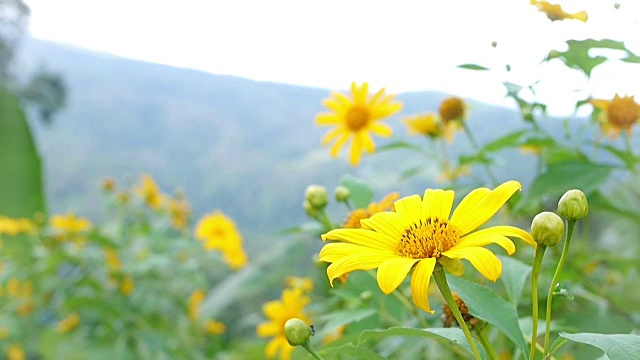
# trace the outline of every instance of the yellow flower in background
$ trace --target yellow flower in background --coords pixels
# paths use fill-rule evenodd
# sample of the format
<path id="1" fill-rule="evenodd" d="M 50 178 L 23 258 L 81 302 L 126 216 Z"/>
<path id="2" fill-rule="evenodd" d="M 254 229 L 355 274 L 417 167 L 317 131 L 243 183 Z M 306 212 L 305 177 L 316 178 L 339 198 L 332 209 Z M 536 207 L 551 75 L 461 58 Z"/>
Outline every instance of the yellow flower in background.
<path id="1" fill-rule="evenodd" d="M 91 229 L 91 224 L 89 220 L 82 217 L 78 217 L 72 213 L 68 213 L 67 215 L 55 215 L 51 217 L 50 222 L 51 226 L 55 229 L 61 232 L 69 234 L 76 234 L 81 233 L 87 231 Z"/>
<path id="2" fill-rule="evenodd" d="M 21 344 L 17 343 L 14 343 L 7 348 L 6 353 L 8 360 L 24 360 L 26 359 L 26 355 L 24 350 Z"/>
<path id="3" fill-rule="evenodd" d="M 422 198 L 418 195 L 403 198 L 395 202 L 395 211 L 375 214 L 370 218 L 362 221 L 363 229 L 335 229 L 322 236 L 323 240 L 338 240 L 323 246 L 318 260 L 331 263 L 327 269 L 328 278 L 332 284 L 334 279 L 352 271 L 378 269 L 377 278 L 382 293 L 389 294 L 399 286 L 412 268 L 411 288 L 414 304 L 426 311 L 431 312 L 428 300 L 429 280 L 437 262 L 454 275 L 461 275 L 464 268 L 461 259 L 466 259 L 487 279 L 495 281 L 501 276 L 502 263 L 490 250 L 482 247 L 494 243 L 500 245 L 511 255 L 515 250 L 515 245 L 507 236 L 520 238 L 532 245 L 536 245 L 530 234 L 523 230 L 510 226 L 497 226 L 475 231 L 495 214 L 521 186 L 517 181 L 508 181 L 493 190 L 485 188 L 475 189 L 462 200 L 450 217 L 454 196 L 453 191 L 427 189 Z"/>
<path id="4" fill-rule="evenodd" d="M 380 122 L 402 110 L 402 103 L 395 100 L 393 96 L 385 94 L 384 88 L 370 97 L 368 84 L 364 83 L 360 86 L 352 82 L 350 96 L 337 92 L 332 92 L 331 97 L 323 100 L 323 105 L 331 111 L 317 115 L 314 122 L 319 126 L 336 126 L 322 138 L 322 145 L 325 146 L 334 140 L 334 142 L 330 150 L 331 157 L 336 157 L 345 143 L 351 139 L 349 161 L 351 165 L 356 166 L 360 163 L 361 156 L 364 151 L 372 154 L 375 150 L 375 144 L 371 136 L 373 134 L 383 137 L 390 137 L 392 133 L 392 128 Z"/>
<path id="5" fill-rule="evenodd" d="M 331 331 L 324 335 L 322 339 L 322 343 L 323 345 L 327 345 L 342 338 L 346 329 L 346 325 L 341 325 L 336 328 L 332 331 Z"/>
<path id="6" fill-rule="evenodd" d="M 246 254 L 242 248 L 239 247 L 234 249 L 228 249 L 223 251 L 223 259 L 232 270 L 238 270 L 245 267 L 248 262 L 248 258 Z"/>
<path id="7" fill-rule="evenodd" d="M 471 167 L 467 165 L 457 166 L 458 167 L 453 167 L 446 165 L 442 171 L 438 176 L 437 181 L 440 183 L 449 183 L 454 181 L 460 178 L 471 174 Z"/>
<path id="8" fill-rule="evenodd" d="M 341 227 L 344 228 L 362 228 L 360 220 L 367 219 L 378 212 L 388 211 L 393 209 L 393 204 L 399 197 L 399 193 L 396 192 L 386 195 L 380 202 L 376 203 L 374 202 L 368 205 L 367 209 L 357 209 L 350 212 L 346 217 Z"/>
<path id="9" fill-rule="evenodd" d="M 594 99 L 589 101 L 593 106 L 601 111 L 598 117 L 601 127 L 602 132 L 612 139 L 616 139 L 619 135 L 621 131 L 626 131 L 631 134 L 633 125 L 640 122 L 640 105 L 636 103 L 633 96 L 620 97 L 617 93 L 611 101 Z"/>
<path id="10" fill-rule="evenodd" d="M 0 340 L 5 340 L 9 338 L 10 334 L 10 332 L 8 328 L 4 326 L 0 326 Z"/>
<path id="11" fill-rule="evenodd" d="M 102 184 L 102 190 L 105 192 L 113 192 L 116 188 L 116 183 L 114 179 L 110 177 L 103 179 Z"/>
<path id="12" fill-rule="evenodd" d="M 586 11 L 582 11 L 575 13 L 568 13 L 563 10 L 559 4 L 552 4 L 546 1 L 530 0 L 530 4 L 536 6 L 538 10 L 545 13 L 548 18 L 552 21 L 558 21 L 568 19 L 575 19 L 584 22 L 586 22 L 588 18 Z"/>
<path id="13" fill-rule="evenodd" d="M 188 228 L 189 223 L 189 217 L 191 214 L 191 208 L 189 202 L 184 198 L 170 199 L 168 204 L 172 227 L 179 230 Z"/>
<path id="14" fill-rule="evenodd" d="M 120 284 L 120 291 L 123 295 L 128 296 L 132 294 L 135 289 L 135 284 L 133 279 L 129 276 L 128 276 L 124 278 Z"/>
<path id="15" fill-rule="evenodd" d="M 58 322 L 56 326 L 56 331 L 60 333 L 66 333 L 74 329 L 79 325 L 80 321 L 80 317 L 78 313 L 77 312 L 73 312 L 73 313 L 69 315 L 63 319 Z"/>
<path id="16" fill-rule="evenodd" d="M 143 174 L 140 178 L 140 185 L 136 188 L 136 192 L 141 199 L 152 209 L 156 210 L 160 208 L 162 204 L 163 196 L 160 191 L 158 186 L 151 175 L 147 174 Z"/>
<path id="17" fill-rule="evenodd" d="M 284 289 L 280 300 L 274 300 L 266 303 L 263 307 L 264 314 L 268 321 L 262 323 L 257 326 L 257 335 L 260 337 L 272 337 L 265 349 L 266 358 L 274 358 L 279 354 L 280 360 L 287 360 L 291 358 L 291 354 L 294 348 L 287 341 L 284 332 L 284 326 L 287 321 L 292 318 L 297 318 L 308 324 L 310 323 L 309 318 L 304 309 L 309 304 L 310 300 L 304 293 L 302 289 L 297 288 L 293 289 Z"/>
<path id="18" fill-rule="evenodd" d="M 118 253 L 116 249 L 108 248 L 103 248 L 103 254 L 105 258 L 105 261 L 109 270 L 113 272 L 116 271 L 120 270 L 121 266 L 121 263 L 119 259 Z"/>
<path id="19" fill-rule="evenodd" d="M 456 121 L 463 122 L 466 118 L 466 114 L 467 106 L 463 99 L 456 97 L 451 97 L 444 99 L 440 105 L 439 110 L 440 119 L 445 125 L 452 121 Z"/>
<path id="20" fill-rule="evenodd" d="M 204 323 L 204 328 L 209 334 L 216 335 L 220 335 L 225 333 L 226 331 L 226 325 L 223 323 L 218 321 L 208 320 Z"/>
<path id="21" fill-rule="evenodd" d="M 187 310 L 189 319 L 194 322 L 198 321 L 199 317 L 199 312 L 201 303 L 202 303 L 206 296 L 205 291 L 201 289 L 197 289 L 189 296 Z"/>
<path id="22" fill-rule="evenodd" d="M 406 125 L 408 129 L 408 135 L 421 135 L 428 136 L 434 138 L 439 137 L 442 133 L 440 124 L 440 120 L 437 114 L 431 113 L 427 113 L 404 118 L 403 120 Z"/>
<path id="23" fill-rule="evenodd" d="M 305 277 L 303 278 L 295 276 L 289 276 L 285 278 L 285 285 L 290 288 L 295 289 L 301 289 L 303 292 L 308 293 L 312 291 L 314 286 L 313 280 L 309 277 Z"/>
<path id="24" fill-rule="evenodd" d="M 223 259 L 233 270 L 237 270 L 246 266 L 248 259 L 243 247 L 243 240 L 234 222 L 220 211 L 204 215 L 197 223 L 194 236 L 200 241 L 202 241 L 206 251 L 219 250 L 223 253 Z"/>
<path id="25" fill-rule="evenodd" d="M 15 236 L 21 234 L 26 234 L 31 232 L 35 229 L 35 225 L 30 219 L 22 218 L 12 218 L 4 216 L 0 216 L 0 235 L 5 234 L 11 236 Z"/>
<path id="26" fill-rule="evenodd" d="M 529 155 L 539 155 L 542 151 L 542 146 L 538 145 L 524 144 L 526 145 L 521 145 L 519 149 L 522 154 Z"/>

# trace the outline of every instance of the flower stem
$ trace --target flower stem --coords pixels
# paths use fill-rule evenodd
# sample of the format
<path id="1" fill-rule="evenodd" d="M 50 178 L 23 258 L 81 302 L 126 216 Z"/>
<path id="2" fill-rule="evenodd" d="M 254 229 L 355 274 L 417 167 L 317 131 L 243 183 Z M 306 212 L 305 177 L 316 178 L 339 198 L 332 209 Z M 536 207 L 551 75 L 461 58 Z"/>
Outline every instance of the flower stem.
<path id="1" fill-rule="evenodd" d="M 433 272 L 433 276 L 440 291 L 461 328 L 462 329 L 476 360 L 480 360 L 481 358 L 472 336 L 459 310 L 448 285 L 444 269 L 441 264 L 437 263 Z"/>
<path id="2" fill-rule="evenodd" d="M 480 149 L 478 143 L 472 133 L 468 127 L 465 122 L 462 122 L 463 128 L 472 146 L 476 152 Z M 484 162 L 482 162 L 483 167 L 487 175 L 494 186 L 498 186 L 498 182 L 490 167 Z"/>
<path id="3" fill-rule="evenodd" d="M 538 309 L 539 305 L 538 296 L 538 279 L 542 261 L 547 245 L 539 244 L 535 251 L 531 282 L 532 286 L 532 304 L 533 310 L 532 319 L 532 323 L 531 346 L 529 359 L 534 360 L 535 356 L 537 340 L 537 333 L 539 313 Z"/>
<path id="4" fill-rule="evenodd" d="M 566 260 L 570 243 L 576 220 L 570 219 L 568 221 L 568 227 L 567 234 L 559 263 L 558 264 L 551 283 L 548 294 L 546 308 L 545 332 L 544 345 L 544 358 L 546 358 L 549 352 L 550 341 L 550 327 L 552 303 L 553 296 L 564 264 Z"/>
<path id="5" fill-rule="evenodd" d="M 324 232 L 332 231 L 335 227 L 336 228 L 330 219 L 325 209 L 323 209 L 317 214 L 316 218 L 324 227 Z"/>
<path id="6" fill-rule="evenodd" d="M 313 348 L 308 338 L 301 346 L 315 358 L 318 360 L 324 360 Z"/>
<path id="7" fill-rule="evenodd" d="M 486 334 L 487 330 L 487 326 L 481 330 L 476 332 L 478 335 L 481 343 L 485 349 L 488 353 L 489 357 L 489 359 L 494 360 L 498 360 L 499 358 L 493 346 L 488 338 Z"/>

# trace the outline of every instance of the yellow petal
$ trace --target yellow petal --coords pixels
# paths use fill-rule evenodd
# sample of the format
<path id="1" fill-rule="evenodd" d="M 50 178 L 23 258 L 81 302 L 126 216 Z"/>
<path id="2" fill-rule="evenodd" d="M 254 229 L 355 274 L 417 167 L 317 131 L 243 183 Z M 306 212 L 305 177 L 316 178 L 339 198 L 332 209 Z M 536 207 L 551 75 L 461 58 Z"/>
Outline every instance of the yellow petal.
<path id="1" fill-rule="evenodd" d="M 515 246 L 511 240 L 507 238 L 500 228 L 507 228 L 507 226 L 501 226 L 499 227 L 493 227 L 474 232 L 461 238 L 459 242 L 454 247 L 458 249 L 469 247 L 477 247 L 486 246 L 490 244 L 495 243 L 499 245 L 507 251 L 509 255 L 513 254 L 515 251 Z"/>
<path id="2" fill-rule="evenodd" d="M 272 358 L 276 356 L 278 352 L 278 351 L 282 345 L 280 338 L 281 337 L 276 337 L 269 341 L 269 342 L 265 348 L 265 354 L 267 358 Z"/>
<path id="3" fill-rule="evenodd" d="M 425 311 L 433 314 L 435 312 L 430 309 L 428 298 L 428 291 L 430 279 L 431 276 L 436 263 L 436 258 L 426 258 L 419 261 L 415 267 L 411 279 L 411 289 L 413 301 L 417 306 Z"/>
<path id="4" fill-rule="evenodd" d="M 377 278 L 378 284 L 383 293 L 387 294 L 387 295 L 394 291 L 403 281 L 412 267 L 419 259 L 415 259 L 400 257 L 389 259 L 379 265 L 377 273 Z"/>
<path id="5" fill-rule="evenodd" d="M 411 196 L 405 197 L 394 202 L 395 211 L 402 217 L 404 218 L 405 222 L 412 222 L 420 218 L 421 214 L 421 204 L 422 200 L 419 195 L 413 195 Z"/>
<path id="6" fill-rule="evenodd" d="M 452 274 L 458 276 L 462 276 L 464 273 L 464 265 L 461 260 L 449 258 L 445 256 L 441 256 L 437 261 L 441 264 L 442 264 L 445 269 Z"/>
<path id="7" fill-rule="evenodd" d="M 332 263 L 327 269 L 327 274 L 331 284 L 333 287 L 333 280 L 345 274 L 358 270 L 370 270 L 378 267 L 382 262 L 397 255 L 382 254 L 359 253 L 357 254 L 353 254 L 339 259 Z"/>
<path id="8" fill-rule="evenodd" d="M 502 265 L 499 259 L 488 249 L 480 247 L 466 247 L 461 249 L 453 248 L 442 253 L 443 255 L 451 258 L 466 259 L 486 278 L 494 282 L 501 276 Z"/>
<path id="9" fill-rule="evenodd" d="M 362 145 L 361 140 L 359 136 L 355 135 L 352 140 L 350 150 L 349 159 L 349 163 L 353 166 L 357 166 L 359 165 L 362 153 Z"/>
<path id="10" fill-rule="evenodd" d="M 343 130 L 341 136 L 337 139 L 333 145 L 330 150 L 330 154 L 332 157 L 336 157 L 339 153 L 340 150 L 345 143 L 346 143 L 350 136 L 350 133 Z"/>
<path id="11" fill-rule="evenodd" d="M 398 112 L 402 109 L 402 103 L 396 101 L 390 102 L 393 97 L 388 97 L 384 103 L 379 105 L 372 108 L 370 112 L 372 120 L 377 121 L 388 117 L 393 115 Z"/>
<path id="12" fill-rule="evenodd" d="M 371 154 L 375 151 L 375 144 L 373 140 L 370 135 L 366 132 L 365 131 L 361 131 L 355 136 L 358 137 L 361 144 L 365 151 L 366 151 Z"/>
<path id="13" fill-rule="evenodd" d="M 399 242 L 398 238 L 391 237 L 381 233 L 366 229 L 335 229 L 322 236 L 323 240 L 341 240 L 346 242 L 363 246 L 367 248 L 371 248 L 386 251 L 395 252 Z"/>
<path id="14" fill-rule="evenodd" d="M 369 100 L 369 106 L 374 105 L 382 99 L 384 99 L 385 88 L 382 88 L 372 96 Z"/>
<path id="15" fill-rule="evenodd" d="M 340 115 L 346 112 L 351 106 L 351 100 L 345 94 L 338 92 L 332 92 L 330 98 L 323 100 L 322 104 L 329 109 L 335 112 Z"/>
<path id="16" fill-rule="evenodd" d="M 384 235 L 391 239 L 399 239 L 406 230 L 401 225 L 401 216 L 394 212 L 381 212 L 373 215 L 368 219 L 361 220 L 361 225 Z M 397 241 L 396 243 L 392 246 L 397 246 Z M 391 245 L 391 241 L 389 241 L 390 245 Z"/>
<path id="17" fill-rule="evenodd" d="M 355 82 L 351 84 L 351 92 L 353 97 L 354 103 L 354 104 L 361 105 L 365 105 L 368 95 L 368 83 L 364 83 L 359 87 L 357 86 Z"/>
<path id="18" fill-rule="evenodd" d="M 330 243 L 325 245 L 324 245 L 320 252 L 319 257 L 319 261 L 328 262 L 332 263 L 343 257 L 351 255 L 355 253 L 367 253 L 381 255 L 393 255 L 393 253 L 389 251 L 382 251 L 371 248 L 353 244 L 347 243 Z"/>
<path id="19" fill-rule="evenodd" d="M 277 300 L 273 300 L 268 302 L 263 305 L 263 311 L 265 315 L 268 319 L 276 319 L 280 317 L 282 313 L 286 312 L 286 310 L 283 306 L 281 302 Z"/>
<path id="20" fill-rule="evenodd" d="M 257 335 L 257 336 L 262 337 L 271 337 L 275 336 L 279 334 L 283 331 L 279 323 L 273 322 L 266 322 L 258 325 L 256 329 Z"/>
<path id="21" fill-rule="evenodd" d="M 426 219 L 430 218 L 433 219 L 437 218 L 441 220 L 445 219 L 448 220 L 454 200 L 454 192 L 450 191 L 427 189 L 424 194 L 422 204 L 421 219 Z"/>
<path id="22" fill-rule="evenodd" d="M 329 125 L 336 125 L 342 123 L 342 118 L 333 113 L 323 113 L 318 115 L 317 115 L 315 119 L 315 124 L 318 125 L 322 126 Z"/>
<path id="23" fill-rule="evenodd" d="M 472 201 L 466 203 L 462 202 L 457 208 L 452 217 L 451 222 L 456 225 L 463 235 L 469 233 L 488 221 L 509 199 L 516 191 L 521 190 L 521 186 L 519 182 L 515 181 L 509 181 L 502 184 L 478 200 L 475 193 Z M 467 196 L 471 196 L 472 192 Z"/>
<path id="24" fill-rule="evenodd" d="M 280 354 L 280 360 L 290 360 L 292 356 L 292 353 L 294 349 L 294 347 L 289 344 L 286 340 L 286 338 L 285 338 L 281 347 Z"/>
<path id="25" fill-rule="evenodd" d="M 374 134 L 381 137 L 390 137 L 393 133 L 393 131 L 391 127 L 386 124 L 378 122 L 373 122 L 369 125 L 368 129 Z"/>

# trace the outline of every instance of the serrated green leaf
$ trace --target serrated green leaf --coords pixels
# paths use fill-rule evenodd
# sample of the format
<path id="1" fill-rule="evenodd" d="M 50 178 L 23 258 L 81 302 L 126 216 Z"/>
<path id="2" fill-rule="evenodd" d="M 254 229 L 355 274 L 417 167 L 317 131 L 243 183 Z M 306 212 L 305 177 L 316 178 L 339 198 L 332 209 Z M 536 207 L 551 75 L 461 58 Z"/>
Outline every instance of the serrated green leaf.
<path id="1" fill-rule="evenodd" d="M 341 179 L 340 185 L 347 187 L 351 192 L 350 199 L 357 208 L 366 208 L 372 201 L 374 195 L 372 190 L 362 181 L 350 176 L 346 175 Z"/>
<path id="2" fill-rule="evenodd" d="M 565 63 L 565 65 L 573 69 L 580 70 L 590 77 L 592 69 L 605 62 L 608 58 L 601 56 L 590 57 L 589 50 L 593 48 L 603 48 L 628 51 L 622 42 L 606 39 L 600 40 L 586 39 L 584 40 L 567 40 L 568 50 L 562 52 L 554 51 L 546 58 L 549 59 L 558 58 Z"/>
<path id="3" fill-rule="evenodd" d="M 581 333 L 571 334 L 561 331 L 560 336 L 575 342 L 591 345 L 603 350 L 611 360 L 640 360 L 640 336 L 631 334 L 609 334 L 587 333 Z"/>
<path id="4" fill-rule="evenodd" d="M 470 314 L 477 318 L 492 324 L 499 329 L 521 350 L 523 354 L 528 354 L 528 347 L 518 323 L 518 316 L 515 307 L 501 297 L 493 290 L 489 287 L 454 276 L 447 276 L 451 289 L 458 294 L 468 307 Z"/>
<path id="5" fill-rule="evenodd" d="M 500 280 L 504 285 L 510 300 L 512 304 L 516 306 L 529 276 L 532 270 L 532 266 L 514 258 L 506 256 L 498 256 L 502 263 L 503 267 L 502 275 L 501 275 Z"/>
<path id="6" fill-rule="evenodd" d="M 478 70 L 482 71 L 484 70 L 488 70 L 490 69 L 476 64 L 474 64 L 468 63 L 470 64 L 466 64 L 458 65 L 458 68 L 460 68 L 472 70 Z"/>
<path id="7" fill-rule="evenodd" d="M 358 343 L 361 344 L 369 340 L 393 336 L 421 337 L 425 338 L 429 338 L 441 341 L 447 341 L 459 345 L 467 351 L 472 354 L 471 348 L 460 328 L 431 328 L 423 329 L 399 327 L 392 327 L 392 328 L 381 330 L 365 330 L 360 335 Z M 482 359 L 486 359 L 484 349 L 475 339 L 474 341 Z"/>
<path id="8" fill-rule="evenodd" d="M 332 355 L 349 355 L 349 358 L 358 359 L 368 359 L 381 360 L 385 358 L 370 350 L 363 348 L 356 347 L 352 344 L 346 344 L 341 346 L 335 347 L 324 348 L 318 352 L 323 356 Z"/>

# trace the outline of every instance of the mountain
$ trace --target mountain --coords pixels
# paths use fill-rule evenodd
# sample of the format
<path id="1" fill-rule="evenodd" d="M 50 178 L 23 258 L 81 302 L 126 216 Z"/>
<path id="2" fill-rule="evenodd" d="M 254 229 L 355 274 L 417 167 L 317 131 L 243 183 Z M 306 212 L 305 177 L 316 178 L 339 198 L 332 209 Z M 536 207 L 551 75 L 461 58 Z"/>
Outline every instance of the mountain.
<path id="1" fill-rule="evenodd" d="M 320 147 L 320 140 L 327 129 L 313 126 L 313 117 L 323 110 L 321 100 L 329 95 L 329 90 L 256 81 L 131 60 L 34 39 L 25 39 L 20 59 L 24 72 L 41 65 L 61 73 L 69 85 L 68 104 L 51 126 L 44 127 L 31 116 L 31 122 L 45 165 L 46 190 L 52 212 L 73 211 L 96 218 L 103 207 L 99 188 L 100 180 L 110 175 L 122 183 L 134 183 L 139 173 L 147 172 L 154 176 L 164 191 L 182 188 L 191 202 L 196 216 L 219 208 L 235 219 L 240 228 L 253 232 L 270 232 L 299 223 L 305 219 L 301 206 L 304 189 L 311 183 L 323 184 L 330 190 L 337 185 L 343 174 L 364 178 L 373 185 L 378 198 L 390 191 L 399 190 L 404 194 L 422 192 L 426 186 L 437 186 L 433 170 L 405 182 L 399 174 L 416 164 L 416 158 L 408 152 L 391 151 L 363 159 L 363 166 L 351 168 L 344 158 L 331 159 L 326 148 Z M 513 110 L 471 101 L 471 127 L 480 143 L 521 126 L 518 114 Z M 403 115 L 435 110 L 446 94 L 434 92 L 400 93 L 399 98 L 404 104 Z M 422 144 L 422 139 L 407 138 L 399 115 L 387 122 L 394 127 L 396 138 Z M 469 151 L 468 141 L 459 135 L 452 151 Z M 531 165 L 520 163 L 503 169 L 505 173 Z M 424 168 L 433 169 L 435 165 L 427 161 Z M 390 141 L 377 139 L 378 146 Z"/>

